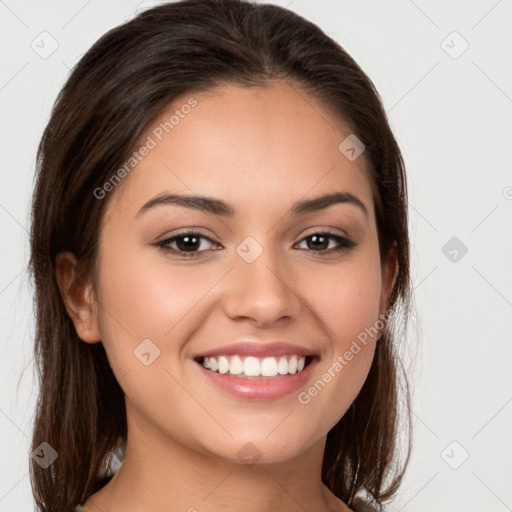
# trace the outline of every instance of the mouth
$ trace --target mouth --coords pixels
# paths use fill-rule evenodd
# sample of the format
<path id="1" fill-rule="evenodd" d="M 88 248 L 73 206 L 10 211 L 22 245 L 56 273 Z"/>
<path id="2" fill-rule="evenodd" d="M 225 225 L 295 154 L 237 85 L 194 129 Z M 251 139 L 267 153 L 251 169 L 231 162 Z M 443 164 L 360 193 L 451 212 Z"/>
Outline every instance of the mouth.
<path id="1" fill-rule="evenodd" d="M 201 376 L 205 378 L 207 383 L 227 395 L 237 399 L 267 401 L 284 398 L 297 391 L 308 383 L 312 377 L 315 366 L 320 362 L 320 354 L 310 349 L 293 344 L 282 342 L 267 343 L 243 341 L 197 354 L 192 356 Z"/>
<path id="2" fill-rule="evenodd" d="M 302 373 L 318 357 L 313 355 L 292 354 L 286 355 L 261 357 L 251 356 L 246 356 L 242 354 L 229 355 L 228 354 L 216 356 L 198 356 L 193 359 L 206 370 L 217 374 L 236 377 L 241 379 L 260 380 L 267 380 L 281 378 Z"/>

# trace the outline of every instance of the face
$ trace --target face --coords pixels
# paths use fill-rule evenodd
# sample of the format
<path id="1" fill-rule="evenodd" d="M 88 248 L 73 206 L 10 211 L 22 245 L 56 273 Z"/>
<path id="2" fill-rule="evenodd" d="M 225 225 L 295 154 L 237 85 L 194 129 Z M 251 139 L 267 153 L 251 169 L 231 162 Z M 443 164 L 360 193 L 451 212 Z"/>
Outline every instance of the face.
<path id="1" fill-rule="evenodd" d="M 126 395 L 129 422 L 152 431 L 171 447 L 178 444 L 198 452 L 239 462 L 247 455 L 265 462 L 288 461 L 319 442 L 345 413 L 364 383 L 370 367 L 390 286 L 387 276 L 393 269 L 392 257 L 381 263 L 371 188 L 361 156 L 351 162 L 337 147 L 351 133 L 313 98 L 291 86 L 277 82 L 267 89 L 223 86 L 209 92 L 188 95 L 164 112 L 140 139 L 150 150 L 111 195 L 102 223 L 96 278 L 99 307 L 93 319 L 115 374 Z M 167 134 L 161 127 L 178 108 L 181 114 Z M 338 201 L 320 204 L 309 201 L 338 193 Z M 192 95 L 196 102 L 192 108 L 179 109 Z M 192 196 L 180 204 L 169 196 Z"/>

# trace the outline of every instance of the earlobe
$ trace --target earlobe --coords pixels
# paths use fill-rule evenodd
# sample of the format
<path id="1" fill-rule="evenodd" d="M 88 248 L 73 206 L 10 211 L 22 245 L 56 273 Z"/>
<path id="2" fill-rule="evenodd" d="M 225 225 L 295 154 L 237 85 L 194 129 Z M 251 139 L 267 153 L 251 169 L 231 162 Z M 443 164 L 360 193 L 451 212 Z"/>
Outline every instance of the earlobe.
<path id="1" fill-rule="evenodd" d="M 99 327 L 96 304 L 93 297 L 91 283 L 83 279 L 77 278 L 77 260 L 73 253 L 66 251 L 58 254 L 56 258 L 56 277 L 60 292 L 68 314 L 74 325 L 79 338 L 88 343 L 95 343 L 101 341 L 101 333 Z"/>

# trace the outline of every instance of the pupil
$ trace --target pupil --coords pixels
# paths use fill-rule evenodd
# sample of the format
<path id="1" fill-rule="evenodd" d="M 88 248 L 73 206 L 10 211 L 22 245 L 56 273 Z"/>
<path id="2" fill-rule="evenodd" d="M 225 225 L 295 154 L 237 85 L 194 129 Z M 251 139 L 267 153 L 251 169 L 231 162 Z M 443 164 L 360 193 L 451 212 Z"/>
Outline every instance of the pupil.
<path id="1" fill-rule="evenodd" d="M 197 249 L 199 237 L 195 236 L 183 236 L 177 239 L 177 244 L 180 250 L 190 251 L 192 249 Z"/>
<path id="2" fill-rule="evenodd" d="M 319 248 L 319 244 L 315 245 L 314 242 L 318 242 L 319 239 L 323 239 L 323 242 L 320 242 L 320 248 L 327 248 L 325 247 L 324 247 L 326 243 L 325 241 L 327 237 L 326 237 L 323 235 L 312 235 L 311 238 L 311 242 L 312 242 L 314 247 Z"/>

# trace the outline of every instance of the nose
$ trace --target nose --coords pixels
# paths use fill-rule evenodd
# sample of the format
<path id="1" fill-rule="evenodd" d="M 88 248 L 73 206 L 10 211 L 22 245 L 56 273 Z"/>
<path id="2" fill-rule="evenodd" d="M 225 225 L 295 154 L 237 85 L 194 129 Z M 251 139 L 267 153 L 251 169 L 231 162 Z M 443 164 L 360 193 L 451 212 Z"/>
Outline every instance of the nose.
<path id="1" fill-rule="evenodd" d="M 302 303 L 295 289 L 297 282 L 290 269 L 286 267 L 286 262 L 271 249 L 265 248 L 259 257 L 250 264 L 236 253 L 234 259 L 234 267 L 230 273 L 223 300 L 225 312 L 232 320 L 249 319 L 256 325 L 261 327 L 270 325 L 284 318 L 291 318 L 298 317 Z"/>

